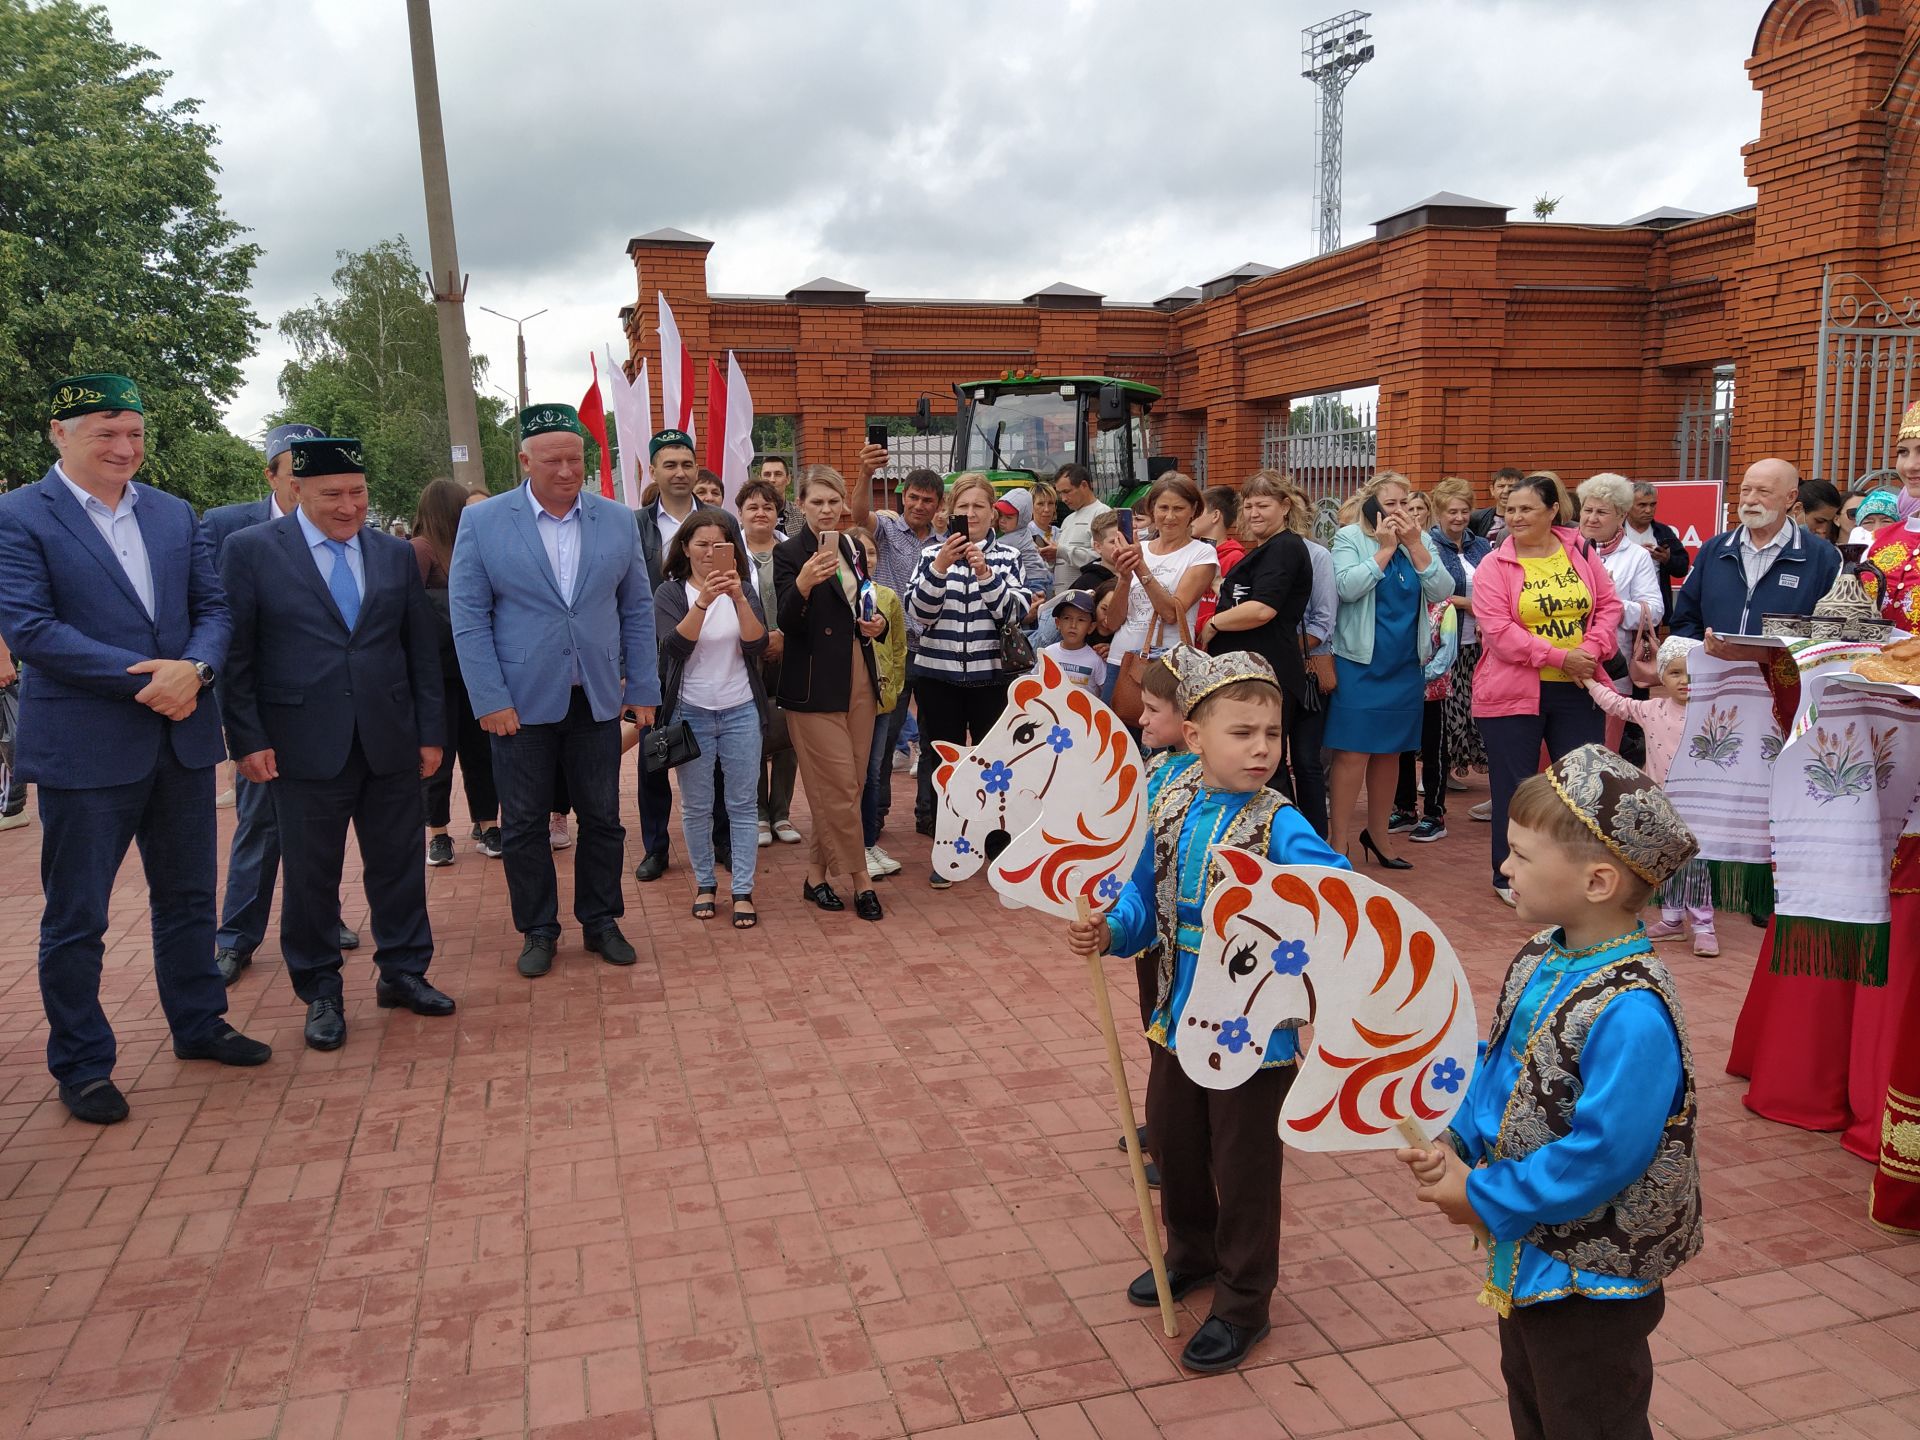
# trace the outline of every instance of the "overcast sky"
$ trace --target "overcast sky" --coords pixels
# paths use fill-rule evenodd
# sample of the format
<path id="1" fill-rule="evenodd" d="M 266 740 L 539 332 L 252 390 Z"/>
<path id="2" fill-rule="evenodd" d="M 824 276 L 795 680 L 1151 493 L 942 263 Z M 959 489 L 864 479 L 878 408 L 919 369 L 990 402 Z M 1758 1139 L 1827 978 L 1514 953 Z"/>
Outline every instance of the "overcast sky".
<path id="1" fill-rule="evenodd" d="M 1151 299 L 1251 260 L 1284 266 L 1311 254 L 1315 90 L 1300 74 L 1300 28 L 1336 13 L 1334 5 L 1277 0 L 975 0 L 969 4 L 730 0 L 679 6 L 643 0 L 440 0 L 436 36 L 461 264 L 471 274 L 469 331 L 500 385 L 513 386 L 512 327 L 472 307 L 550 312 L 527 325 L 533 397 L 574 401 L 586 387 L 588 351 L 623 346 L 616 312 L 636 299 L 628 238 L 670 224 L 710 238 L 713 290 L 778 294 L 823 273 L 886 295 L 1020 297 L 1060 278 L 1123 299 Z M 1518 219 L 1539 193 L 1562 196 L 1559 219 L 1612 223 L 1663 204 L 1712 213 L 1751 202 L 1739 147 L 1758 133 L 1759 104 L 1744 71 L 1760 0 L 1383 0 L 1368 23 L 1378 51 L 1346 97 L 1344 238 L 1364 239 L 1372 221 L 1441 188 L 1513 205 Z M 173 98 L 196 96 L 217 131 L 226 209 L 264 246 L 252 300 L 266 322 L 328 290 L 335 254 L 404 232 L 425 264 L 426 233 L 403 0 L 106 0 L 118 36 L 158 52 Z M 228 417 L 237 433 L 257 433 L 287 350 L 269 329 Z"/>

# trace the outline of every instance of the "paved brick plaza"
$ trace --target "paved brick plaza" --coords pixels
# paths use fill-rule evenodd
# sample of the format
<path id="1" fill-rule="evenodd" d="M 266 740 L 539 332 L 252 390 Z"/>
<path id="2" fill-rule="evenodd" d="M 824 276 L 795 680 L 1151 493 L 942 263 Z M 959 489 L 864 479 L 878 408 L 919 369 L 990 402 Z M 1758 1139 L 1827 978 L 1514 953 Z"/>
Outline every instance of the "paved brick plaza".
<path id="1" fill-rule="evenodd" d="M 991 1440 L 1349 1434 L 1434 1439 L 1508 1433 L 1492 1321 L 1460 1233 L 1417 1210 L 1404 1174 L 1389 1160 L 1288 1156 L 1282 1284 L 1273 1333 L 1238 1375 L 1182 1379 L 1155 1321 L 1120 1294 L 1144 1262 L 1083 967 L 1059 950 L 1050 923 L 1001 909 L 982 881 L 934 894 L 915 869 L 882 885 L 885 925 L 802 909 L 797 847 L 763 850 L 762 929 L 745 936 L 691 920 L 684 861 L 659 885 L 627 888 L 640 965 L 619 971 L 583 954 L 571 929 L 553 975 L 520 980 L 500 867 L 469 852 L 429 876 L 439 947 L 433 978 L 461 1001 L 451 1023 L 375 1009 L 366 959 L 349 963 L 349 1043 L 336 1054 L 309 1053 L 273 940 L 233 992 L 233 1020 L 279 1048 L 264 1071 L 225 1071 L 172 1058 L 151 985 L 143 880 L 131 861 L 115 897 L 106 988 L 134 1118 L 104 1132 L 71 1121 L 52 1093 L 34 970 L 38 826 L 0 835 L 0 1437 L 628 1437 L 866 1439 L 964 1426 Z M 1920 1243 L 1899 1244 L 1864 1220 L 1868 1167 L 1823 1138 L 1749 1118 L 1721 1067 L 1759 933 L 1736 920 L 1718 962 L 1667 947 L 1688 1006 L 1702 1085 L 1709 1246 L 1670 1289 L 1654 1418 L 1670 1434 L 1895 1439 L 1920 1434 Z M 1468 823 L 1462 795 L 1452 839 L 1420 849 L 1407 885 L 1466 955 L 1483 1008 L 1522 929 L 1484 885 L 1485 828 Z M 889 846 L 922 862 L 927 842 L 900 836 L 905 784 Z M 1204 1290 L 1182 1307 L 1185 1334 L 1207 1313 Z M 1113 963 L 1115 991 L 1131 990 L 1131 966 Z"/>

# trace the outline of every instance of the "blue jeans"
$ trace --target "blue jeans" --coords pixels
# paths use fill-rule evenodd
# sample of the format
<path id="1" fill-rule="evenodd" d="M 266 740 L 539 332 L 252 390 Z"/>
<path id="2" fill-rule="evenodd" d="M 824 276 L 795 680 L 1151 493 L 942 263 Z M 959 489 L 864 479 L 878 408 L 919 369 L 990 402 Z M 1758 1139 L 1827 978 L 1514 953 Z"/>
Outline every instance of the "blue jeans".
<path id="1" fill-rule="evenodd" d="M 884 712 L 876 716 L 873 740 L 862 798 L 863 844 L 870 849 L 877 845 L 891 795 L 891 764 L 893 753 L 887 742 L 894 712 Z"/>
<path id="2" fill-rule="evenodd" d="M 757 794 L 761 765 L 762 726 L 758 704 L 751 702 L 717 711 L 681 703 L 673 718 L 687 720 L 701 749 L 701 758 L 678 768 L 682 828 L 698 891 L 716 890 L 713 832 L 715 815 L 714 761 L 718 761 L 725 786 L 724 806 L 732 854 L 732 895 L 745 896 L 753 892 L 757 861 Z"/>

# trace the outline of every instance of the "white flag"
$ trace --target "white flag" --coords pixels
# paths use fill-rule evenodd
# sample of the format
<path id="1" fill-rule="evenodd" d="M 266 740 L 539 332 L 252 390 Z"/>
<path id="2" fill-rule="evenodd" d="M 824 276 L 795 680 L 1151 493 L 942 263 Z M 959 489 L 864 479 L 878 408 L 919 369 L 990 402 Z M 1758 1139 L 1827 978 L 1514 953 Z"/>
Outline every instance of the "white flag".
<path id="1" fill-rule="evenodd" d="M 617 463 L 621 499 L 631 508 L 638 508 L 642 486 L 642 467 L 652 433 L 647 362 L 643 357 L 637 377 L 630 382 L 609 351 L 609 369 L 607 374 L 618 438 Z"/>
<path id="2" fill-rule="evenodd" d="M 692 358 L 683 345 L 671 307 L 663 292 L 658 292 L 658 325 L 662 355 L 661 392 L 662 429 L 679 428 L 693 438 L 696 434 L 692 411 L 695 395 L 695 383 Z"/>
<path id="3" fill-rule="evenodd" d="M 729 349 L 726 400 L 726 429 L 722 470 L 723 504 L 732 509 L 739 489 L 749 480 L 753 453 L 752 437 L 754 418 L 753 402 L 745 377 L 733 353 Z"/>

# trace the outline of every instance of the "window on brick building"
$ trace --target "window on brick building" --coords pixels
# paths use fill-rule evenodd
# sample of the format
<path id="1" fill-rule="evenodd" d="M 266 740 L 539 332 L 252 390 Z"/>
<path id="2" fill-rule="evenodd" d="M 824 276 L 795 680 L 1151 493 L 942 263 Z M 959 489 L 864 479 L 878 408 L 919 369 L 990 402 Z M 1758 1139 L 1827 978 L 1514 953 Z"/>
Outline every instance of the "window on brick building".
<path id="1" fill-rule="evenodd" d="M 1677 480 L 1727 483 L 1735 391 L 1735 366 L 1723 363 L 1697 375 L 1682 401 L 1674 441 Z"/>

